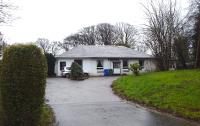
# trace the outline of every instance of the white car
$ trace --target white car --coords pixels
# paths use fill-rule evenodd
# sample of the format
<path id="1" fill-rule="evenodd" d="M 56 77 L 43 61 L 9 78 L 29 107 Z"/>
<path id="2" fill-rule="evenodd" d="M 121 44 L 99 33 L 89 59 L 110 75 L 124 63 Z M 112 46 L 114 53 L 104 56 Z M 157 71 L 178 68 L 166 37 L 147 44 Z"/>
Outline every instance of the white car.
<path id="1" fill-rule="evenodd" d="M 61 73 L 62 77 L 67 77 L 68 78 L 70 74 L 71 70 L 71 68 L 66 66 L 65 66 Z M 90 75 L 86 72 L 84 72 L 84 76 L 87 77 Z"/>
<path id="2" fill-rule="evenodd" d="M 61 73 L 62 77 L 69 77 L 70 71 L 71 73 L 70 67 L 67 67 L 65 66 Z"/>

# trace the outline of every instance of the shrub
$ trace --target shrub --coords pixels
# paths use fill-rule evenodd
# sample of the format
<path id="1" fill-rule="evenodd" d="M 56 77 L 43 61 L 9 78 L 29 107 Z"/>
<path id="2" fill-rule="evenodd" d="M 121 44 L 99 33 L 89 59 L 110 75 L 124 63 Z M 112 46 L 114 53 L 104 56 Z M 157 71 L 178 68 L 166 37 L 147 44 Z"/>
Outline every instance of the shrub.
<path id="1" fill-rule="evenodd" d="M 74 62 L 73 62 L 71 66 L 70 78 L 74 80 L 82 80 L 84 76 L 84 75 L 83 71 L 81 67 L 78 63 Z"/>
<path id="2" fill-rule="evenodd" d="M 109 76 L 112 76 L 113 74 L 113 69 L 109 69 Z"/>
<path id="3" fill-rule="evenodd" d="M 5 49 L 1 70 L 0 81 L 2 101 L 2 106 L 4 110 L 5 116 L 4 122 L 6 126 L 37 126 L 40 120 L 41 113 L 42 107 L 44 103 L 45 88 L 46 80 L 47 68 L 45 56 L 44 56 L 39 48 L 33 45 L 14 45 Z"/>
<path id="4" fill-rule="evenodd" d="M 45 56 L 47 61 L 48 71 L 48 75 L 49 77 L 54 76 L 55 76 L 54 70 L 55 64 L 56 59 L 55 58 L 51 53 L 45 53 Z"/>
<path id="5" fill-rule="evenodd" d="M 139 75 L 139 69 L 140 65 L 137 63 L 132 64 L 129 66 L 132 68 L 130 68 L 134 75 L 137 76 Z"/>

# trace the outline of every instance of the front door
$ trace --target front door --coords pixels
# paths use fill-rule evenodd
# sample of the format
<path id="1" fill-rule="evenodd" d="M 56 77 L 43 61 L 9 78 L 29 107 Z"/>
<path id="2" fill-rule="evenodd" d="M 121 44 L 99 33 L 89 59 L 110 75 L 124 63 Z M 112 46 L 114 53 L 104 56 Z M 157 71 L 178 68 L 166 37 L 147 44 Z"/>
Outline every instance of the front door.
<path id="1" fill-rule="evenodd" d="M 113 74 L 121 74 L 121 62 L 119 61 L 113 61 Z"/>

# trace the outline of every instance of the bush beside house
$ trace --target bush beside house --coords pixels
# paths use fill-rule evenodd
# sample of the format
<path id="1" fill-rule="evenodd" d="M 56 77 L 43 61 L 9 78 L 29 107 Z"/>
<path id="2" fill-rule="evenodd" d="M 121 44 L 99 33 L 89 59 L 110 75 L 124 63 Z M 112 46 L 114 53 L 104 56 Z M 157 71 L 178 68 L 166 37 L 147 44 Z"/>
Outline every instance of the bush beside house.
<path id="1" fill-rule="evenodd" d="M 14 45 L 5 49 L 4 55 L 1 68 L 0 84 L 1 88 L 0 89 L 2 105 L 4 116 L 4 125 L 15 126 L 36 126 L 40 123 L 41 119 L 42 110 L 44 105 L 45 85 L 46 84 L 47 66 L 45 57 L 39 48 L 33 45 Z"/>
<path id="2" fill-rule="evenodd" d="M 83 80 L 84 78 L 84 74 L 82 68 L 78 63 L 74 62 L 73 62 L 71 66 L 70 77 L 70 79 L 77 80 Z"/>
<path id="3" fill-rule="evenodd" d="M 131 64 L 130 67 L 131 70 L 135 76 L 138 76 L 139 75 L 139 71 L 140 65 L 137 63 L 133 63 L 135 64 Z"/>
<path id="4" fill-rule="evenodd" d="M 54 70 L 56 58 L 50 53 L 45 53 L 46 61 L 47 61 L 48 71 L 47 73 L 48 77 L 56 76 L 55 75 Z"/>
<path id="5" fill-rule="evenodd" d="M 113 74 L 113 69 L 109 69 L 109 76 L 112 76 Z"/>

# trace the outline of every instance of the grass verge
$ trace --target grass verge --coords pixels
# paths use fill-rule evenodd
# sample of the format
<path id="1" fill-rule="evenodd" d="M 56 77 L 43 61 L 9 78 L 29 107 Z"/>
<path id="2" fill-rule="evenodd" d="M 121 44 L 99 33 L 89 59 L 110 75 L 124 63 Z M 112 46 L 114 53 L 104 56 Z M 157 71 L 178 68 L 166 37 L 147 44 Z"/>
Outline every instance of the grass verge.
<path id="1" fill-rule="evenodd" d="M 40 123 L 39 122 L 38 126 L 54 126 L 56 121 L 55 118 L 53 110 L 49 105 L 45 104 L 43 108 L 42 109 L 42 113 Z M 3 121 L 3 111 L 1 105 L 0 106 L 0 126 L 4 126 Z"/>
<path id="2" fill-rule="evenodd" d="M 55 122 L 56 122 L 53 110 L 49 105 L 45 104 L 42 110 L 41 120 L 39 126 L 54 126 Z"/>
<path id="3" fill-rule="evenodd" d="M 131 101 L 137 102 L 144 105 L 153 107 L 159 110 L 170 113 L 177 116 L 193 120 L 200 122 L 200 70 L 176 70 L 178 71 L 174 71 L 156 72 L 143 74 L 139 76 L 135 76 L 131 75 L 121 77 L 115 81 L 113 83 L 112 87 L 114 92 L 121 97 Z"/>

